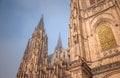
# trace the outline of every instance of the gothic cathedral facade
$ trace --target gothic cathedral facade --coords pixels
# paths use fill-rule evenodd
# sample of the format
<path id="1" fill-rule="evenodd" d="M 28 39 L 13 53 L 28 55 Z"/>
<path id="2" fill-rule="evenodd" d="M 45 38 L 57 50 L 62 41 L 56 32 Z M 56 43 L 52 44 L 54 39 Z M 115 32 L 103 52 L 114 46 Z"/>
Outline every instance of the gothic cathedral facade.
<path id="1" fill-rule="evenodd" d="M 16 78 L 120 78 L 120 26 L 120 0 L 71 0 L 70 6 L 70 10 L 71 14 L 70 17 L 69 32 L 70 34 L 68 40 L 68 47 L 67 49 L 63 49 L 62 45 L 62 41 L 60 35 L 59 36 L 57 45 L 53 54 L 49 55 L 48 54 L 48 40 L 47 35 L 44 28 L 44 24 L 43 17 L 41 18 L 40 22 L 34 32 L 31 39 L 29 41 L 27 46 L 21 63 L 17 74 Z"/>

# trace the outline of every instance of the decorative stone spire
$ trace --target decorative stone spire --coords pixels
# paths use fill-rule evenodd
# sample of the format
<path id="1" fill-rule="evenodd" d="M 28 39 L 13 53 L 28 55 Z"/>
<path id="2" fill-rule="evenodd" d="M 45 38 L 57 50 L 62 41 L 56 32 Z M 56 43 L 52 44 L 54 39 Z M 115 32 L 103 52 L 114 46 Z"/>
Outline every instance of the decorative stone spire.
<path id="1" fill-rule="evenodd" d="M 44 16 L 42 14 L 40 21 L 38 25 L 38 28 L 43 29 L 44 29 Z"/>
<path id="2" fill-rule="evenodd" d="M 43 69 L 39 67 L 41 66 L 43 67 L 47 65 L 47 61 L 48 49 L 48 40 L 47 35 L 44 29 L 44 25 L 43 23 L 44 19 L 43 21 L 43 16 L 42 16 L 40 21 L 32 36 L 32 37 L 28 42 L 28 44 L 25 50 L 25 52 L 21 63 L 20 66 L 17 76 L 17 78 L 42 78 L 44 77 L 40 77 L 37 75 L 43 72 L 39 72 L 39 73 L 37 72 Z"/>
<path id="3" fill-rule="evenodd" d="M 55 50 L 60 51 L 62 49 L 62 45 L 61 34 L 59 32 L 59 35 L 57 45 L 55 49 Z"/>
<path id="4" fill-rule="evenodd" d="M 30 39 L 29 38 L 28 43 L 25 50 L 25 54 L 28 52 L 30 43 Z"/>
<path id="5" fill-rule="evenodd" d="M 43 33 L 47 34 L 45 32 L 44 25 L 44 21 L 43 17 L 44 19 L 43 15 L 42 15 L 37 27 L 36 29 L 35 27 L 35 30 L 33 34 L 33 37 L 40 37 L 41 36 L 42 38 Z"/>

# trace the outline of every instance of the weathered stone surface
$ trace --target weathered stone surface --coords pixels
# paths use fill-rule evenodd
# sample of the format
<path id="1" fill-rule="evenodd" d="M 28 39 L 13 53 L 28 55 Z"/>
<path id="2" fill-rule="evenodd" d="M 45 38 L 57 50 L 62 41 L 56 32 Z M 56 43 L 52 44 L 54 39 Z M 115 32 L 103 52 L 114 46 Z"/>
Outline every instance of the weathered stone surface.
<path id="1" fill-rule="evenodd" d="M 60 36 L 59 35 L 58 43 L 55 49 L 54 54 L 48 55 L 48 39 L 44 29 L 43 16 L 37 28 L 34 32 L 32 37 L 29 41 L 27 47 L 26 47 L 22 62 L 21 62 L 19 70 L 16 78 L 119 78 L 120 76 L 120 24 L 120 0 L 71 0 L 70 7 L 71 12 L 69 28 L 70 35 L 68 39 L 68 48 L 63 50 L 62 43 Z"/>

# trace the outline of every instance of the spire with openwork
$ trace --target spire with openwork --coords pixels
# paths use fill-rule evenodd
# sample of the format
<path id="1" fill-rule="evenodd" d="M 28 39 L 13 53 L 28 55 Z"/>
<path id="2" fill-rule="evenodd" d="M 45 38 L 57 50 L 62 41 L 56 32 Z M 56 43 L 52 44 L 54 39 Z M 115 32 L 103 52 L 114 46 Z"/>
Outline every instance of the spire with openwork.
<path id="1" fill-rule="evenodd" d="M 46 32 L 45 34 L 44 25 L 43 16 L 42 16 L 40 21 L 32 36 L 32 38 L 28 41 L 28 45 L 26 49 L 23 57 L 22 62 L 20 65 L 20 67 L 16 78 L 43 78 L 43 75 L 37 75 L 41 73 L 43 73 L 39 71 L 43 69 L 39 66 L 45 67 L 44 66 L 48 65 L 47 63 L 48 47 L 48 40 Z"/>

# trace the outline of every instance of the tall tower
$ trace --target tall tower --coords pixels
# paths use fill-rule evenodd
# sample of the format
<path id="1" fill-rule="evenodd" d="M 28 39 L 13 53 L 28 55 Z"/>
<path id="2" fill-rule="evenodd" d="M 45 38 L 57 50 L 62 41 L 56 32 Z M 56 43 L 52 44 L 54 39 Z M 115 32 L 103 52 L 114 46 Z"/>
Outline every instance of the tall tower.
<path id="1" fill-rule="evenodd" d="M 70 26 L 69 25 L 70 33 L 69 44 L 70 54 L 71 54 L 70 58 L 74 60 L 78 59 L 78 56 L 83 58 L 90 62 L 93 61 L 95 61 L 108 55 L 112 53 L 109 51 L 119 51 L 120 49 L 119 44 L 120 46 L 120 40 L 119 42 L 120 36 L 120 1 L 118 0 L 71 0 L 71 5 L 70 3 L 71 9 Z"/>
<path id="2" fill-rule="evenodd" d="M 61 37 L 61 34 L 59 33 L 58 41 L 56 46 L 55 49 L 54 53 L 52 57 L 52 63 L 54 63 L 61 60 L 63 55 L 63 49 Z"/>
<path id="3" fill-rule="evenodd" d="M 85 1 L 85 0 L 82 1 L 82 0 L 71 0 L 70 8 L 71 12 L 70 21 L 69 29 L 70 33 L 69 44 L 68 42 L 69 46 L 68 44 L 70 50 L 69 51 L 69 57 L 71 61 L 73 61 L 79 59 L 80 57 L 85 58 L 84 45 L 84 40 L 86 39 L 83 34 L 84 34 L 83 31 L 84 27 L 83 29 L 82 22 L 82 14 L 81 9 L 82 11 L 81 3 L 82 2 L 80 1 L 84 2 L 84 8 L 86 4 Z"/>
<path id="4" fill-rule="evenodd" d="M 55 53 L 49 56 L 48 56 L 48 39 L 44 29 L 43 15 L 39 23 L 37 28 L 35 30 L 32 37 L 28 42 L 28 44 L 25 50 L 24 56 L 17 75 L 17 78 L 119 78 L 120 76 L 120 24 L 120 0 L 71 0 L 70 8 L 71 12 L 69 29 L 70 33 L 69 41 L 68 44 L 68 48 L 64 51 L 62 47 L 62 43 L 60 35 L 59 36 L 57 45 L 55 49 Z M 63 58 L 66 55 L 68 57 L 67 59 Z"/>
<path id="5" fill-rule="evenodd" d="M 114 78 L 119 76 L 117 75 L 109 77 L 108 73 L 112 72 L 113 74 L 116 71 L 120 71 L 119 70 L 119 68 L 117 69 L 115 69 L 120 66 L 118 65 L 120 64 L 116 64 L 120 62 L 120 53 L 120 13 L 120 1 L 118 0 L 71 0 L 70 8 L 71 10 L 70 22 L 69 29 L 70 33 L 69 44 L 69 56 L 71 61 L 74 61 L 79 59 L 80 58 L 84 59 L 84 61 L 88 64 L 92 71 L 93 78 Z M 116 68 L 114 66 L 113 66 L 110 65 L 115 64 L 116 65 Z M 109 66 L 111 66 L 111 69 L 106 67 Z M 113 69 L 115 70 L 114 72 L 112 69 Z M 104 72 L 104 76 L 103 74 Z M 98 75 L 99 73 L 99 77 Z M 107 71 L 109 72 L 106 72 Z"/>
<path id="6" fill-rule="evenodd" d="M 47 61 L 48 47 L 48 40 L 47 36 L 45 32 L 43 18 L 43 16 L 42 16 L 37 28 L 35 30 L 33 34 L 31 39 L 29 41 L 27 46 L 23 57 L 22 62 L 20 65 L 19 72 L 18 70 L 17 78 L 38 78 L 40 75 L 41 72 L 40 71 L 41 68 L 39 67 L 45 67 L 47 65 Z M 39 77 L 41 78 L 42 78 L 44 77 Z"/>
<path id="7" fill-rule="evenodd" d="M 57 45 L 55 49 L 56 50 L 60 51 L 60 49 L 61 51 L 63 47 L 62 44 L 61 34 L 59 32 L 59 35 Z"/>

